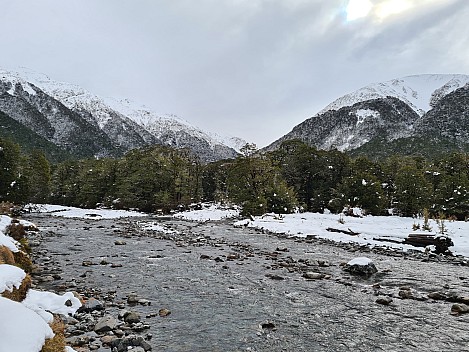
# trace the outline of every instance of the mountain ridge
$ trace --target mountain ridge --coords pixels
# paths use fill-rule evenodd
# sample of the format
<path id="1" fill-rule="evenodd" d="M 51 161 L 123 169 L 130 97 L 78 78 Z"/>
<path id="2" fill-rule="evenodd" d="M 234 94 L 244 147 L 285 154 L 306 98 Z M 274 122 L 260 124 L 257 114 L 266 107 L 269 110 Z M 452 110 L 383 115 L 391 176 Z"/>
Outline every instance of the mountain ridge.
<path id="1" fill-rule="evenodd" d="M 90 156 L 118 156 L 130 150 L 154 144 L 160 144 L 178 148 L 188 148 L 206 162 L 235 157 L 239 150 L 234 142 L 203 131 L 174 115 L 159 115 L 144 106 L 136 106 L 127 101 L 121 101 L 111 98 L 101 98 L 74 84 L 53 81 L 46 75 L 27 70 L 20 72 L 13 72 L 0 69 L 0 102 L 0 110 L 18 121 L 29 122 L 24 124 L 50 141 L 67 149 L 73 153 L 77 153 L 78 146 L 70 148 L 60 136 L 63 131 L 51 116 L 50 110 L 55 113 L 57 119 L 66 119 L 73 125 L 72 121 L 86 125 L 81 134 L 91 133 L 103 142 L 103 148 L 94 145 L 93 141 L 88 140 L 83 154 Z M 33 103 L 38 95 L 42 97 L 43 102 Z M 25 105 L 18 112 L 17 105 Z M 47 102 L 44 95 L 50 98 Z"/>
<path id="2" fill-rule="evenodd" d="M 299 139 L 319 149 L 336 149 L 347 152 L 362 150 L 364 154 L 389 155 L 395 153 L 405 153 L 405 148 L 400 147 L 400 141 L 408 146 L 407 150 L 414 150 L 409 143 L 413 140 L 417 141 L 428 156 L 430 148 L 423 142 L 449 146 L 444 150 L 468 150 L 469 142 L 469 75 L 414 75 L 380 83 L 374 83 L 338 98 L 314 115 L 296 126 L 288 133 L 267 146 L 264 151 L 275 150 L 284 140 Z M 389 149 L 386 151 L 373 152 L 374 148 Z M 373 148 L 365 146 L 373 141 Z"/>

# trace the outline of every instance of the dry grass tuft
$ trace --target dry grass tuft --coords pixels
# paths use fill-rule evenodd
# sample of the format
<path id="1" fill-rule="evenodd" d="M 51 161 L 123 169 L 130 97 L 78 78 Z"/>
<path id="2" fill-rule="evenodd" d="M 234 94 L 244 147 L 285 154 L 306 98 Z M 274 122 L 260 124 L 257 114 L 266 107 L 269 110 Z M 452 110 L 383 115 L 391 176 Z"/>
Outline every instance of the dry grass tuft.
<path id="1" fill-rule="evenodd" d="M 8 235 L 17 241 L 19 241 L 25 238 L 26 234 L 26 233 L 25 229 L 23 225 L 19 223 L 12 222 L 6 229 L 6 234 Z"/>
<path id="2" fill-rule="evenodd" d="M 25 253 L 21 251 L 20 251 L 13 253 L 15 265 L 22 269 L 27 273 L 32 273 L 33 268 L 33 264 L 29 256 Z"/>
<path id="3" fill-rule="evenodd" d="M 30 275 L 26 275 L 26 276 L 23 280 L 21 285 L 18 289 L 16 288 L 12 288 L 14 289 L 10 292 L 11 291 L 5 291 L 2 293 L 2 297 L 18 302 L 22 302 L 26 297 L 28 291 L 31 287 L 32 280 L 31 279 Z"/>
<path id="4" fill-rule="evenodd" d="M 41 351 L 42 352 L 65 352 L 65 339 L 64 332 L 65 326 L 62 320 L 58 316 L 54 316 L 54 321 L 50 325 L 55 335 L 52 339 L 47 339 Z"/>
<path id="5" fill-rule="evenodd" d="M 14 255 L 10 249 L 5 246 L 0 246 L 0 264 L 6 264 L 15 265 L 15 260 Z"/>

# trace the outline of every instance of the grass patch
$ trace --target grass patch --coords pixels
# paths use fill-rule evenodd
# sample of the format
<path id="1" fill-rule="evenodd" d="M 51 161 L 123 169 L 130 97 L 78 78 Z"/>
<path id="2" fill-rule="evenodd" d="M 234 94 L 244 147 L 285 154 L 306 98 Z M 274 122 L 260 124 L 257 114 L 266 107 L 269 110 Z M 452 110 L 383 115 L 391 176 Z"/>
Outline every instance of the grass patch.
<path id="1" fill-rule="evenodd" d="M 65 336 L 64 332 L 65 326 L 62 320 L 58 316 L 54 316 L 54 320 L 50 325 L 55 335 L 52 339 L 46 340 L 41 352 L 64 352 L 66 344 L 65 343 Z"/>

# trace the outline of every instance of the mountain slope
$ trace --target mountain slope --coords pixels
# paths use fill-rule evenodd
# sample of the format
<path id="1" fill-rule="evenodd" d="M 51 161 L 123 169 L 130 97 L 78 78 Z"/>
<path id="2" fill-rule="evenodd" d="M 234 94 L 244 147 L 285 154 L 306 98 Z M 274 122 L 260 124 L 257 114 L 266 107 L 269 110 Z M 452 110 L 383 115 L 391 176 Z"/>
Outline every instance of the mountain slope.
<path id="1" fill-rule="evenodd" d="M 295 126 L 293 130 L 270 145 L 264 150 L 275 150 L 284 140 L 299 139 L 320 149 L 328 149 L 335 148 L 355 155 L 362 154 L 375 157 L 389 155 L 394 153 L 407 154 L 435 155 L 435 153 L 456 150 L 468 150 L 469 142 L 469 123 L 468 119 L 469 99 L 469 75 L 421 75 L 407 77 L 386 82 L 373 84 L 346 95 L 334 101 L 316 115 Z"/>
<path id="2" fill-rule="evenodd" d="M 212 161 L 235 157 L 240 147 L 247 142 L 235 138 L 225 139 L 205 132 L 174 116 L 161 116 L 144 107 L 135 107 L 130 102 L 98 97 L 75 85 L 53 81 L 45 75 L 23 69 L 20 73 L 0 70 L 0 111 L 46 140 L 78 157 L 101 156 L 118 156 L 132 149 L 155 144 L 161 144 L 173 147 L 190 149 L 204 161 Z"/>
<path id="3" fill-rule="evenodd" d="M 33 150 L 42 150 L 50 161 L 60 161 L 70 159 L 71 155 L 61 148 L 50 142 L 46 139 L 37 134 L 19 122 L 13 119 L 0 111 L 0 138 L 6 138 L 20 145 L 23 150 L 30 152 Z"/>
<path id="4" fill-rule="evenodd" d="M 16 76 L 10 75 L 5 72 L 0 72 L 0 111 L 4 113 L 47 140 L 77 156 L 83 157 L 95 155 L 115 155 L 116 149 L 111 141 L 98 127 L 85 120 L 75 113 L 31 83 L 27 82 Z"/>

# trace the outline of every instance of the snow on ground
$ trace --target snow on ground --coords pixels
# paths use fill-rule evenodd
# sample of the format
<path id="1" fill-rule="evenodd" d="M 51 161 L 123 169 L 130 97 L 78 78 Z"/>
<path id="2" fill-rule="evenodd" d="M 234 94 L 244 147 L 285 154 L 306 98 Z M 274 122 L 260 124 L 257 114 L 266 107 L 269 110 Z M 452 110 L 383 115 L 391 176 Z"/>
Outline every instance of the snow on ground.
<path id="1" fill-rule="evenodd" d="M 62 295 L 58 295 L 51 292 L 40 291 L 29 289 L 27 296 L 23 301 L 22 304 L 26 307 L 36 312 L 48 323 L 52 322 L 53 318 L 52 314 L 72 315 L 81 307 L 81 303 L 71 292 L 67 292 Z"/>
<path id="2" fill-rule="evenodd" d="M 293 236 L 305 237 L 311 235 L 338 242 L 363 244 L 373 246 L 387 246 L 407 250 L 411 249 L 418 250 L 425 250 L 414 246 L 388 242 L 383 242 L 375 239 L 384 239 L 402 241 L 412 232 L 413 223 L 422 225 L 424 220 L 392 216 L 341 217 L 335 214 L 301 213 L 278 216 L 274 214 L 268 214 L 254 218 L 254 221 L 246 220 L 235 222 L 235 226 L 246 226 L 251 228 L 264 229 L 271 232 L 287 234 Z M 458 254 L 469 257 L 469 222 L 445 221 L 444 223 L 447 230 L 446 235 L 452 238 L 455 246 L 450 248 L 454 254 Z M 328 228 L 356 232 L 360 235 L 354 236 L 341 233 L 327 231 Z M 438 231 L 438 224 L 433 220 L 429 220 L 432 231 L 426 233 L 435 235 Z M 343 219 L 343 224 L 338 221 Z"/>
<path id="3" fill-rule="evenodd" d="M 0 310 L 2 318 L 0 320 L 0 351 L 4 352 L 11 351 L 37 352 L 40 351 L 46 339 L 54 337 L 54 335 L 51 329 L 44 319 L 43 319 L 32 310 L 27 308 L 20 303 L 1 297 L 0 298 Z"/>
<path id="4" fill-rule="evenodd" d="M 0 292 L 8 291 L 11 292 L 15 288 L 19 288 L 23 280 L 26 276 L 26 273 L 21 269 L 15 266 L 10 265 L 6 264 L 2 264 L 0 267 Z"/>
<path id="5" fill-rule="evenodd" d="M 358 257 L 351 260 L 346 264 L 350 266 L 356 265 L 361 266 L 366 266 L 373 262 L 372 261 L 372 260 L 366 257 Z"/>
<path id="6" fill-rule="evenodd" d="M 9 217 L 4 215 L 0 215 L 0 246 L 4 246 L 11 250 L 13 252 L 18 252 L 18 249 L 16 245 L 16 241 L 12 238 L 8 236 L 7 237 L 4 233 L 7 227 L 11 224 L 11 220 L 13 220 Z"/>
<path id="7" fill-rule="evenodd" d="M 129 217 L 141 217 L 149 215 L 134 211 L 117 210 L 107 209 L 84 209 L 80 208 L 46 204 L 41 204 L 39 205 L 31 205 L 32 212 L 45 213 L 55 216 L 70 218 L 98 219 L 111 219 Z"/>
<path id="8" fill-rule="evenodd" d="M 231 208 L 222 207 L 221 205 L 217 204 L 204 204 L 203 209 L 199 210 L 188 211 L 175 214 L 174 217 L 175 218 L 192 221 L 204 222 L 209 221 L 219 221 L 225 219 L 233 218 L 238 217 L 240 212 L 239 209 L 231 207 Z"/>

